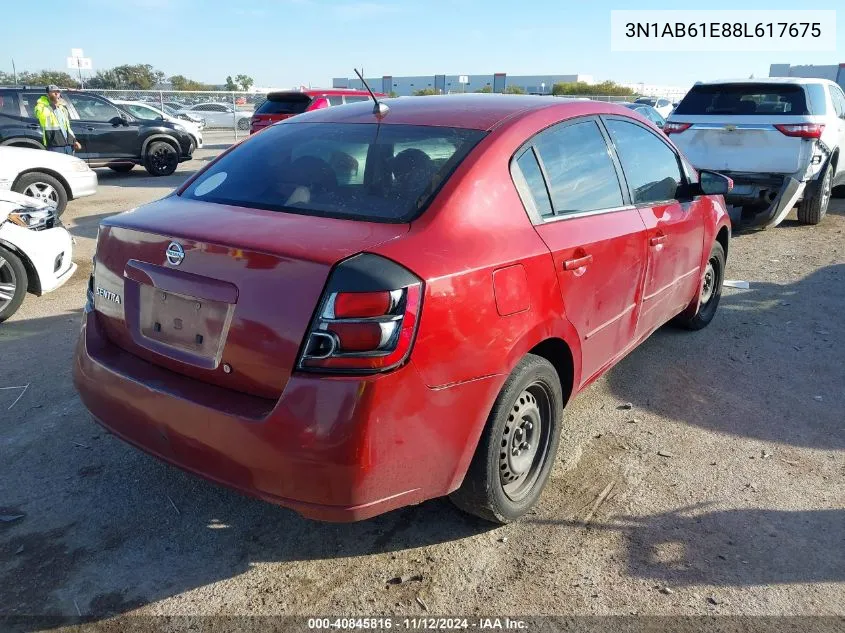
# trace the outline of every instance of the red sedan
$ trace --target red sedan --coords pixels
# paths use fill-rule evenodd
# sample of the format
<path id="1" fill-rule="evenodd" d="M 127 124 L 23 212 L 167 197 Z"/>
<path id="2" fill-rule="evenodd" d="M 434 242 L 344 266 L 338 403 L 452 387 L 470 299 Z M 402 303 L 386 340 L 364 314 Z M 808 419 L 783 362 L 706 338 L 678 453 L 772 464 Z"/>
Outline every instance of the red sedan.
<path id="1" fill-rule="evenodd" d="M 712 172 L 695 172 L 660 130 L 631 110 L 605 103 L 522 96 L 468 95 L 388 100 L 379 111 L 371 102 L 316 111 L 287 120 L 231 148 L 169 197 L 103 221 L 73 375 L 82 400 L 101 424 L 135 446 L 186 470 L 321 520 L 357 520 L 445 494 L 465 510 L 499 523 L 517 519 L 535 504 L 548 478 L 560 439 L 562 412 L 568 401 L 669 320 L 697 330 L 712 321 L 719 302 L 731 230 L 723 199 L 731 180 Z"/>
<path id="2" fill-rule="evenodd" d="M 372 98 L 366 90 L 348 89 L 309 89 L 305 90 L 280 91 L 268 93 L 266 100 L 258 106 L 250 121 L 250 134 L 255 133 L 276 122 L 281 121 L 305 112 L 341 105 L 368 101 Z M 380 93 L 375 93 L 379 97 L 386 96 Z"/>

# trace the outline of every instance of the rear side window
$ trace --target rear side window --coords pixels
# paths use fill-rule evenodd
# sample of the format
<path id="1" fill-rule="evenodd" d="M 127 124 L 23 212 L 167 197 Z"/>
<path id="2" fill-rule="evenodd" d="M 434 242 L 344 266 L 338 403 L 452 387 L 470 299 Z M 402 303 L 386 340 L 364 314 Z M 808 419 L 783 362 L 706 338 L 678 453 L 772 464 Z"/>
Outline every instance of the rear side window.
<path id="1" fill-rule="evenodd" d="M 341 96 L 331 96 L 327 97 L 327 99 L 331 107 L 332 106 L 336 106 L 343 105 L 343 97 Z"/>
<path id="2" fill-rule="evenodd" d="M 579 123 L 559 125 L 539 135 L 534 144 L 542 162 L 548 179 L 553 208 L 556 214 L 590 211 L 621 206 L 623 201 L 620 185 L 605 141 L 595 121 L 587 121 Z"/>
<path id="3" fill-rule="evenodd" d="M 11 91 L 4 91 L 0 90 L 0 114 L 21 117 L 17 94 Z"/>
<path id="4" fill-rule="evenodd" d="M 841 89 L 837 87 L 831 87 L 830 91 L 836 115 L 841 118 L 845 118 L 845 95 Z"/>
<path id="5" fill-rule="evenodd" d="M 370 97 L 366 96 L 344 96 L 346 104 L 361 102 L 370 100 Z"/>
<path id="6" fill-rule="evenodd" d="M 427 204 L 463 158 L 484 136 L 484 131 L 430 126 L 286 122 L 272 127 L 242 143 L 217 161 L 181 194 L 185 198 L 223 204 L 303 214 L 382 222 L 407 222 L 414 218 Z"/>
<path id="7" fill-rule="evenodd" d="M 679 189 L 684 182 L 676 154 L 653 133 L 635 124 L 615 119 L 607 119 L 605 123 L 616 147 L 625 177 L 631 190 L 634 204 L 642 204 L 677 199 Z"/>
<path id="8" fill-rule="evenodd" d="M 675 114 L 682 115 L 752 115 L 769 116 L 774 115 L 797 116 L 810 114 L 804 89 L 801 85 L 793 84 L 744 83 L 742 84 L 719 84 L 694 86 L 687 94 L 675 110 Z"/>
<path id="9" fill-rule="evenodd" d="M 525 183 L 525 188 L 533 201 L 534 205 L 538 212 L 543 217 L 550 217 L 554 215 L 543 175 L 536 158 L 533 149 L 530 148 L 522 154 L 517 161 L 518 166 Z"/>
<path id="10" fill-rule="evenodd" d="M 305 112 L 312 99 L 306 95 L 295 94 L 288 96 L 271 96 L 258 107 L 255 114 L 299 114 Z"/>

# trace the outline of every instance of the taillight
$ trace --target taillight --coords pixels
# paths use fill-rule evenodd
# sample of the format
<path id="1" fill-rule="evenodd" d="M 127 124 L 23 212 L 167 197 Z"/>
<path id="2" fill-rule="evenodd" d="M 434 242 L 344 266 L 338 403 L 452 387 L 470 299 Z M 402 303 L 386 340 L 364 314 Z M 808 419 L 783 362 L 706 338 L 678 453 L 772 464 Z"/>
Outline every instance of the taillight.
<path id="1" fill-rule="evenodd" d="M 794 137 L 810 139 L 816 139 L 820 138 L 824 129 L 824 124 L 775 124 L 774 127 L 783 134 L 789 137 Z"/>
<path id="2" fill-rule="evenodd" d="M 331 275 L 317 312 L 305 340 L 298 365 L 300 370 L 333 373 L 377 373 L 398 367 L 408 359 L 416 334 L 421 309 L 423 284 L 417 277 L 394 262 L 372 254 L 361 254 L 341 263 Z"/>
<path id="3" fill-rule="evenodd" d="M 691 127 L 691 123 L 665 122 L 662 131 L 666 134 L 680 133 Z"/>

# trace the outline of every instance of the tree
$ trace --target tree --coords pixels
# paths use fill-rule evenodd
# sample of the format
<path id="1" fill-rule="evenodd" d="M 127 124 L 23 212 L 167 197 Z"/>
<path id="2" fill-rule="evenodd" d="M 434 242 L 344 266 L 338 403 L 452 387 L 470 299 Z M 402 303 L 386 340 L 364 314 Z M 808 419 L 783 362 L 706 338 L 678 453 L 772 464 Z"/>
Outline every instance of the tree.
<path id="1" fill-rule="evenodd" d="M 489 84 L 477 90 L 474 92 L 481 93 L 492 93 L 492 88 Z"/>
<path id="2" fill-rule="evenodd" d="M 181 75 L 170 76 L 171 84 L 174 90 L 187 91 L 191 91 L 204 90 L 208 89 L 208 86 L 200 82 L 185 77 Z"/>
<path id="3" fill-rule="evenodd" d="M 525 94 L 525 90 L 522 87 L 514 85 L 505 87 L 504 94 Z"/>
<path id="4" fill-rule="evenodd" d="M 18 74 L 18 83 L 24 85 L 45 86 L 51 84 L 55 84 L 62 88 L 78 88 L 80 83 L 68 73 L 61 71 L 43 70 L 37 73 L 25 71 Z M 11 77 L 9 83 L 13 82 L 15 78 Z"/>
<path id="5" fill-rule="evenodd" d="M 238 88 L 237 84 L 233 81 L 231 76 L 227 76 L 226 78 L 225 89 L 227 91 L 236 91 Z"/>
<path id="6" fill-rule="evenodd" d="M 237 83 L 243 91 L 247 91 L 251 88 L 255 81 L 250 77 L 244 74 L 240 74 L 235 77 L 235 83 Z"/>
<path id="7" fill-rule="evenodd" d="M 413 92 L 413 96 L 427 96 L 439 94 L 432 88 L 425 88 L 423 89 L 417 90 Z"/>
<path id="8" fill-rule="evenodd" d="M 86 83 L 88 87 L 98 89 L 117 89 L 120 85 L 120 79 L 116 73 L 112 70 L 107 70 L 103 71 L 97 71 L 94 77 L 89 78 Z"/>
<path id="9" fill-rule="evenodd" d="M 561 82 L 553 84 L 552 91 L 552 95 L 602 95 L 627 96 L 635 94 L 633 90 L 617 84 L 611 81 L 606 81 L 598 84 L 589 84 L 585 82 Z"/>
<path id="10" fill-rule="evenodd" d="M 398 95 L 395 91 L 391 90 L 388 95 L 391 98 L 397 98 L 398 96 Z"/>

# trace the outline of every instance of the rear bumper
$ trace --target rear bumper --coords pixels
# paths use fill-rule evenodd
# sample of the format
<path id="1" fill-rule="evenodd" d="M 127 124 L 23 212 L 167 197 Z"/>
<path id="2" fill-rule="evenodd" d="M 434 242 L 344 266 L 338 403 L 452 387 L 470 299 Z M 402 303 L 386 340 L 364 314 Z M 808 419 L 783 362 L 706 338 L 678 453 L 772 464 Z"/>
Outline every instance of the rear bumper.
<path id="1" fill-rule="evenodd" d="M 747 207 L 751 213 L 743 213 L 741 217 L 732 215 L 732 221 L 736 224 L 742 223 L 746 226 L 760 226 L 771 228 L 780 224 L 803 195 L 807 183 L 791 175 L 777 174 L 750 174 L 723 172 L 734 180 L 734 188 L 726 197 L 727 204 Z"/>
<path id="2" fill-rule="evenodd" d="M 438 390 L 427 388 L 412 364 L 386 375 L 357 378 L 330 378 L 293 374 L 277 402 L 256 398 L 197 381 L 147 363 L 111 344 L 99 329 L 96 312 L 86 311 L 74 365 L 74 382 L 86 407 L 103 426 L 128 442 L 161 459 L 203 477 L 294 510 L 307 517 L 331 521 L 355 521 L 451 492 L 460 485 L 489 410 L 503 377 L 481 379 Z"/>

